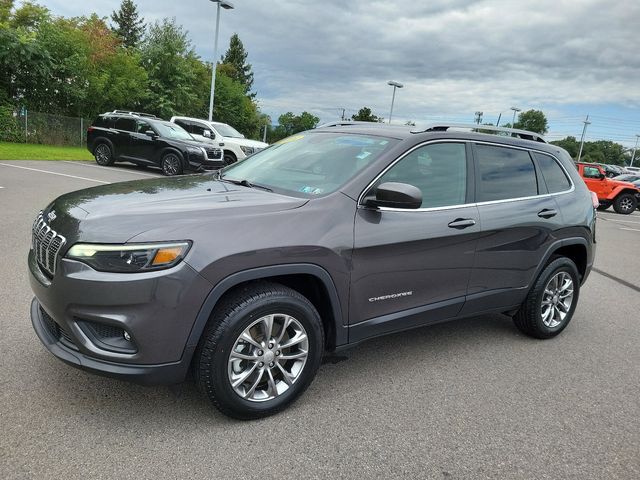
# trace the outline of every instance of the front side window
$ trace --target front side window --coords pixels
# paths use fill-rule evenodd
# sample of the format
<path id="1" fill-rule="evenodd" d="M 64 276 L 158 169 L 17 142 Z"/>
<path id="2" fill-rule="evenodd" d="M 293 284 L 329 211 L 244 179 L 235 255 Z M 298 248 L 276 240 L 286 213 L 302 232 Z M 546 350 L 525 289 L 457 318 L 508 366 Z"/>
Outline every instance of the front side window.
<path id="1" fill-rule="evenodd" d="M 476 144 L 476 158 L 478 174 L 477 189 L 477 201 L 482 202 L 520 198 L 538 195 L 538 188 L 536 174 L 532 160 L 527 151 L 504 147 Z"/>
<path id="2" fill-rule="evenodd" d="M 584 169 L 584 177 L 589 178 L 594 178 L 599 179 L 601 175 L 601 174 L 600 170 L 596 167 L 590 166 L 585 166 Z"/>
<path id="3" fill-rule="evenodd" d="M 537 152 L 533 152 L 545 181 L 549 193 L 557 193 L 565 191 L 571 188 L 571 184 L 565 173 L 556 160 L 550 156 Z"/>
<path id="4" fill-rule="evenodd" d="M 421 208 L 428 208 L 459 205 L 466 203 L 467 175 L 466 149 L 464 143 L 442 143 L 440 144 L 431 144 L 418 148 L 410 153 L 390 169 L 377 181 L 376 185 L 387 182 L 398 182 L 413 185 L 421 190 L 423 198 Z"/>
<path id="5" fill-rule="evenodd" d="M 188 132 L 180 126 L 174 123 L 166 122 L 154 122 L 154 125 L 160 136 L 167 138 L 178 140 L 185 140 L 190 141 L 194 140 Z"/>
<path id="6" fill-rule="evenodd" d="M 291 195 L 310 198 L 323 195 L 336 191 L 359 172 L 399 141 L 399 140 L 382 137 L 340 133 L 304 133 L 284 139 L 242 161 L 225 168 L 222 178 L 237 182 L 245 180 L 251 184 L 259 185 Z"/>
<path id="7" fill-rule="evenodd" d="M 137 121 L 137 133 L 144 134 L 149 130 L 152 130 L 151 126 L 146 122 L 141 121 Z"/>

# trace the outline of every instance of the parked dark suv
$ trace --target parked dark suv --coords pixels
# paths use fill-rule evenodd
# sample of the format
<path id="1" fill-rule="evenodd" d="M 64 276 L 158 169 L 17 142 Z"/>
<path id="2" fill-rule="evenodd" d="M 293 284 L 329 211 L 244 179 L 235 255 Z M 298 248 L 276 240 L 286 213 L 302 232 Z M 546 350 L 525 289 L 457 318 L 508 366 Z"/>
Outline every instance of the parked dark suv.
<path id="1" fill-rule="evenodd" d="M 519 330 L 537 339 L 553 338 L 569 324 L 594 259 L 596 215 L 592 197 L 566 152 L 528 131 L 498 129 L 510 136 L 485 134 L 443 124 L 417 131 L 377 124 L 335 124 L 292 136 L 220 172 L 165 179 L 154 179 L 101 186 L 63 195 L 46 207 L 36 218 L 29 260 L 30 280 L 35 296 L 31 309 L 32 323 L 43 344 L 59 359 L 84 370 L 147 383 L 182 382 L 191 366 L 199 387 L 222 412 L 241 419 L 271 415 L 288 405 L 310 385 L 324 353 L 380 335 L 439 322 L 493 312 L 510 314 Z"/>
<path id="2" fill-rule="evenodd" d="M 145 166 L 159 166 L 166 176 L 178 175 L 187 170 L 197 171 L 219 168 L 224 165 L 222 149 L 214 147 L 210 144 L 198 142 L 191 135 L 178 125 L 160 119 L 152 115 L 118 110 L 99 115 L 88 129 L 87 136 L 87 147 L 94 156 L 99 165 L 110 165 L 117 161 L 126 161 Z"/>

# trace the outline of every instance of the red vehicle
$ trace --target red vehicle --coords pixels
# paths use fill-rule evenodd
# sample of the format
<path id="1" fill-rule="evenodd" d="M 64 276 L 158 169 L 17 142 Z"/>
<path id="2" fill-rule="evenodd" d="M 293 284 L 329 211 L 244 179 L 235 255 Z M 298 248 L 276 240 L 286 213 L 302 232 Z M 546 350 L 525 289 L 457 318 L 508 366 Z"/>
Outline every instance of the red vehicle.
<path id="1" fill-rule="evenodd" d="M 596 194 L 600 203 L 599 209 L 603 210 L 609 208 L 612 204 L 615 211 L 620 214 L 632 214 L 636 209 L 640 200 L 640 190 L 633 184 L 629 182 L 619 181 L 606 177 L 604 170 L 600 166 L 586 163 L 577 163 L 576 166 L 588 189 Z"/>

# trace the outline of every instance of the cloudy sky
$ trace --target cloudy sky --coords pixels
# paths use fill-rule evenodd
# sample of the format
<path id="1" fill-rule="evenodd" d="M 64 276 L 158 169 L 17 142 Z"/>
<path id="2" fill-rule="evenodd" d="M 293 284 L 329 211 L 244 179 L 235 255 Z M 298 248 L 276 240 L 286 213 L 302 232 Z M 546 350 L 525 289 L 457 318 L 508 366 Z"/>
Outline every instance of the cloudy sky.
<path id="1" fill-rule="evenodd" d="M 338 119 L 344 107 L 349 116 L 363 106 L 370 106 L 375 113 L 388 119 L 392 89 L 386 83 L 391 79 L 404 83 L 396 98 L 393 121 L 424 123 L 435 120 L 472 121 L 475 111 L 484 111 L 483 121 L 511 120 L 510 107 L 543 109 L 551 123 L 550 139 L 581 134 L 584 117 L 590 113 L 589 139 L 609 139 L 633 146 L 636 133 L 640 135 L 640 59 L 639 50 L 640 0 L 325 0 L 232 0 L 236 9 L 222 11 L 220 44 L 223 52 L 233 31 L 238 33 L 246 46 L 255 76 L 255 86 L 262 109 L 275 120 L 281 112 L 310 110 L 324 121 Z M 188 30 L 196 50 L 204 59 L 212 60 L 215 5 L 209 0 L 137 0 L 139 10 L 148 22 L 172 16 Z M 118 7 L 121 0 L 39 0 L 57 16 L 87 15 L 94 11 L 105 17 Z"/>

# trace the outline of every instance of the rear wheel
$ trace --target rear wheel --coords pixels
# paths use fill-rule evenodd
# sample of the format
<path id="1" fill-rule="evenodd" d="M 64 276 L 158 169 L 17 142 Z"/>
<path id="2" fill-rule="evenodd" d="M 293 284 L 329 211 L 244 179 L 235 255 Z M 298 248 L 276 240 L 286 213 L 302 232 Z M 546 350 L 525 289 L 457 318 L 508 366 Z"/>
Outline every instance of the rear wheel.
<path id="1" fill-rule="evenodd" d="M 166 176 L 173 176 L 182 174 L 183 170 L 182 168 L 181 159 L 174 153 L 168 153 L 163 156 L 161 163 L 161 167 L 163 172 Z"/>
<path id="2" fill-rule="evenodd" d="M 574 313 L 578 301 L 580 286 L 579 274 L 574 262 L 566 257 L 557 257 L 548 264 L 539 276 L 520 309 L 513 318 L 515 324 L 519 330 L 530 336 L 541 339 L 551 338 L 559 334 L 569 323 Z"/>
<path id="3" fill-rule="evenodd" d="M 202 338 L 194 359 L 194 369 L 198 386 L 221 412 L 232 417 L 242 419 L 254 419 L 274 414 L 285 408 L 304 392 L 315 376 L 322 357 L 324 341 L 321 320 L 314 306 L 304 297 L 290 288 L 277 284 L 264 282 L 247 286 L 224 300 L 216 309 Z"/>
<path id="4" fill-rule="evenodd" d="M 633 194 L 625 193 L 617 196 L 614 201 L 613 205 L 616 212 L 620 214 L 629 214 L 633 213 L 636 209 L 638 204 L 637 200 Z"/>
<path id="5" fill-rule="evenodd" d="M 610 203 L 606 202 L 600 202 L 599 206 L 597 208 L 598 210 L 603 211 L 608 209 L 611 205 Z"/>
<path id="6" fill-rule="evenodd" d="M 113 154 L 110 146 L 106 143 L 102 142 L 103 143 L 98 143 L 94 149 L 94 153 L 95 159 L 97 164 L 103 166 L 108 166 L 113 164 L 114 162 Z"/>

